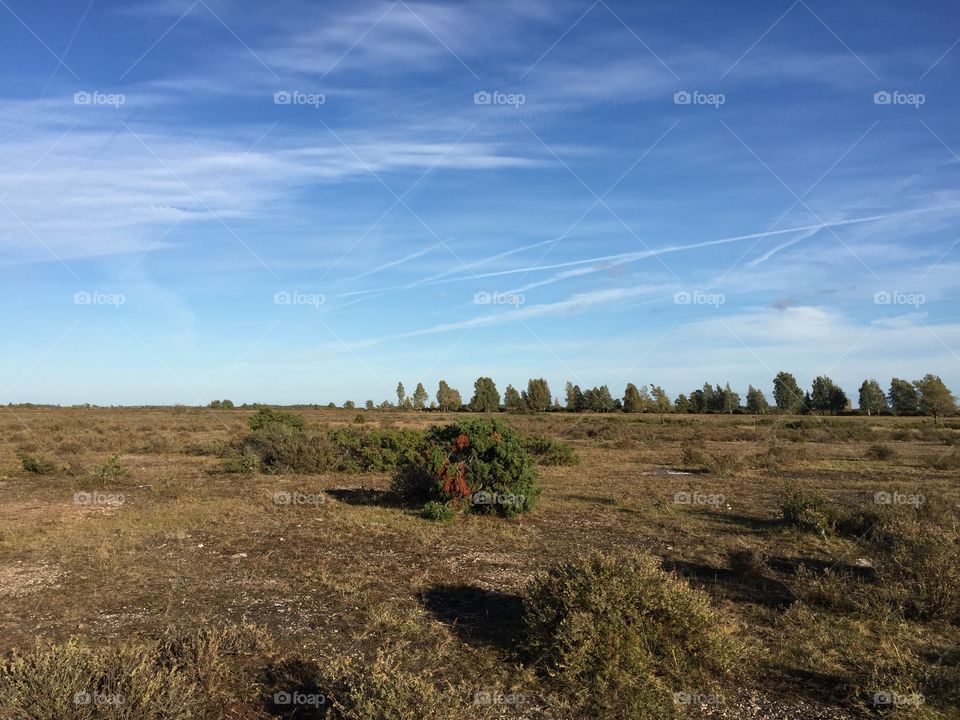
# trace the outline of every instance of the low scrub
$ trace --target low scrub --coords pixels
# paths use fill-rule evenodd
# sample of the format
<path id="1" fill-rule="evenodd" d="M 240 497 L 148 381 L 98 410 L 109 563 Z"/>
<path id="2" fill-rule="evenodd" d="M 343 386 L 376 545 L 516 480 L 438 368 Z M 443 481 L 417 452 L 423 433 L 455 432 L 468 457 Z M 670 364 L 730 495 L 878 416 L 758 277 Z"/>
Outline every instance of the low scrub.
<path id="1" fill-rule="evenodd" d="M 877 461 L 887 461 L 896 458 L 897 456 L 896 450 L 891 446 L 884 444 L 873 444 L 867 448 L 865 455 L 866 459 Z"/>
<path id="2" fill-rule="evenodd" d="M 577 466 L 581 464 L 581 459 L 572 447 L 561 441 L 546 437 L 538 436 L 526 436 L 523 442 L 524 448 L 533 455 L 535 462 L 540 465 L 551 466 Z"/>
<path id="3" fill-rule="evenodd" d="M 0 706 L 13 716 L 35 720 L 178 720 L 182 718 L 222 718 L 224 703 L 233 696 L 235 688 L 229 682 L 236 672 L 235 655 L 261 650 L 262 633 L 253 628 L 242 627 L 218 631 L 210 631 L 158 640 L 125 643 L 111 647 L 86 647 L 74 639 L 60 645 L 38 646 L 24 653 L 15 652 L 0 664 Z"/>
<path id="4" fill-rule="evenodd" d="M 717 694 L 717 682 L 731 672 L 741 655 L 722 619 L 711 606 L 706 595 L 672 574 L 662 571 L 655 559 L 642 554 L 609 556 L 595 554 L 585 559 L 560 563 L 535 581 L 525 604 L 529 655 L 540 660 L 561 693 L 576 705 L 582 717 L 635 720 L 678 717 L 677 694 Z"/>
<path id="5" fill-rule="evenodd" d="M 828 530 L 832 529 L 834 520 L 829 501 L 825 496 L 817 492 L 791 487 L 784 492 L 780 502 L 780 518 L 785 525 L 803 531 L 816 532 L 824 536 Z"/>
<path id="6" fill-rule="evenodd" d="M 445 503 L 470 512 L 511 516 L 533 509 L 540 492 L 533 461 L 523 444 L 523 437 L 511 426 L 498 420 L 463 420 L 450 425 L 432 428 L 427 434 L 421 451 L 394 477 L 394 488 L 407 501 L 415 503 L 430 501 Z"/>
<path id="7" fill-rule="evenodd" d="M 53 474 L 56 470 L 56 464 L 45 459 L 23 454 L 20 457 L 22 468 L 28 473 L 40 476 Z"/>

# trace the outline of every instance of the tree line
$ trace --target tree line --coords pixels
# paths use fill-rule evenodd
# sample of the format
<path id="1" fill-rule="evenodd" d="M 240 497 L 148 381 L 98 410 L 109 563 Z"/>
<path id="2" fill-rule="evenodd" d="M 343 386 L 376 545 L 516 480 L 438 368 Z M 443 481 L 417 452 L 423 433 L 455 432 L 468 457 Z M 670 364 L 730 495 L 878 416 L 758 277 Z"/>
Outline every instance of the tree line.
<path id="1" fill-rule="evenodd" d="M 491 412 L 540 412 L 551 411 L 609 413 L 748 413 L 760 415 L 770 413 L 797 414 L 836 414 L 853 412 L 852 403 L 843 389 L 825 375 L 814 379 L 809 390 L 803 390 L 791 373 L 782 370 L 773 378 L 773 404 L 769 403 L 762 390 L 749 385 L 744 398 L 732 389 L 729 383 L 705 384 L 687 394 L 681 393 L 673 401 L 663 388 L 655 384 L 638 386 L 632 382 L 627 384 L 622 397 L 614 397 L 607 385 L 584 389 L 571 382 L 566 382 L 564 402 L 553 396 L 547 380 L 540 378 L 530 379 L 523 391 L 507 385 L 502 396 L 492 378 L 483 376 L 475 380 L 472 398 L 465 403 L 459 391 L 441 379 L 434 400 L 430 396 L 422 382 L 418 382 L 412 394 L 408 395 L 402 381 L 396 387 L 397 403 L 366 401 L 367 410 L 383 409 Z M 886 392 L 875 378 L 864 380 L 858 391 L 859 413 L 867 415 L 891 414 L 933 416 L 936 420 L 958 413 L 957 400 L 938 375 L 928 374 L 918 380 L 892 379 Z M 234 404 L 228 400 L 215 400 L 209 406 L 219 408 L 231 408 Z M 357 406 L 348 400 L 343 407 L 351 410 Z"/>

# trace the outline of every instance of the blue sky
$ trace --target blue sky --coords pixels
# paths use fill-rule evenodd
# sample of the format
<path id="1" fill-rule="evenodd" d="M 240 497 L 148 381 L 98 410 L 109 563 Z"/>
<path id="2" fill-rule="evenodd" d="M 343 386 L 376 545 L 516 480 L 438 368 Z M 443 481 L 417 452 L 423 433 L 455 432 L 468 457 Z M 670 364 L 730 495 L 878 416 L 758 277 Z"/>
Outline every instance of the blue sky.
<path id="1" fill-rule="evenodd" d="M 0 299 L 5 336 L 0 361 L 0 402 L 205 403 L 213 398 L 284 403 L 391 399 L 398 380 L 434 391 L 441 377 L 468 396 L 477 375 L 492 375 L 501 388 L 544 375 L 558 395 L 565 384 L 660 384 L 673 396 L 709 381 L 768 389 L 777 370 L 792 370 L 803 385 L 826 373 L 853 395 L 863 378 L 918 377 L 932 371 L 960 389 L 960 325 L 957 310 L 960 253 L 959 5 L 954 2 L 624 2 L 228 2 L 217 0 L 133 2 L 1 0 L 0 10 Z"/>

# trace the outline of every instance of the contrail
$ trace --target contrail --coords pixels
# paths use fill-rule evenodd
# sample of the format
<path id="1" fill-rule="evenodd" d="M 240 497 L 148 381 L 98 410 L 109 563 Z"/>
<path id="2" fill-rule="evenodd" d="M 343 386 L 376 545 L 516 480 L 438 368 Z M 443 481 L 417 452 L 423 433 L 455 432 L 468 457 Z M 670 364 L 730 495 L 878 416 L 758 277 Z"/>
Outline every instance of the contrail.
<path id="1" fill-rule="evenodd" d="M 557 269 L 607 262 L 618 264 L 628 263 L 658 255 L 738 242 L 745 240 L 770 237 L 799 232 L 814 231 L 825 228 L 867 223 L 892 218 L 947 209 L 960 209 L 959 205 L 950 205 L 916 209 L 886 214 L 828 222 L 790 228 L 753 233 L 729 237 L 686 245 L 675 245 L 662 248 L 630 253 L 622 253 L 531 267 L 497 271 L 467 276 L 462 275 L 424 284 L 432 285 L 517 274 L 544 270 Z"/>

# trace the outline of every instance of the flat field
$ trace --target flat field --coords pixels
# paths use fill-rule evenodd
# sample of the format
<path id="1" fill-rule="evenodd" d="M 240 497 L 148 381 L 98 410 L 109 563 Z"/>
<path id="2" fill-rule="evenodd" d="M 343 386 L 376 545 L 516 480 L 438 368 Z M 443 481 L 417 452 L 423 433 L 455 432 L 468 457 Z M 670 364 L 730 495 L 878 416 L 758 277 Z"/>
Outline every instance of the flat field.
<path id="1" fill-rule="evenodd" d="M 641 549 L 706 593 L 745 647 L 744 674 L 721 688 L 697 688 L 715 700 L 681 709 L 692 717 L 769 718 L 843 718 L 895 713 L 903 717 L 958 718 L 960 631 L 951 621 L 892 609 L 865 612 L 858 597 L 880 595 L 875 548 L 862 533 L 798 528 L 782 521 L 782 504 L 790 488 L 821 495 L 837 508 L 871 507 L 889 495 L 894 511 L 921 512 L 921 505 L 956 514 L 960 505 L 960 422 L 910 418 L 544 414 L 499 416 L 525 433 L 555 438 L 576 449 L 581 465 L 537 467 L 544 492 L 534 512 L 514 519 L 464 514 L 447 523 L 430 522 L 393 497 L 389 473 L 276 474 L 228 472 L 225 458 L 247 432 L 251 411 L 183 408 L 61 409 L 0 407 L 0 655 L 33 658 L 55 707 L 57 691 L 76 693 L 66 660 L 35 660 L 52 646 L 106 653 L 122 647 L 152 648 L 190 636 L 208 657 L 196 658 L 205 695 L 218 701 L 214 716 L 240 718 L 325 717 L 325 708 L 308 700 L 330 690 L 316 678 L 336 664 L 357 668 L 368 678 L 401 671 L 461 704 L 458 717 L 580 718 L 576 705 L 523 650 L 523 607 L 530 581 L 553 564 L 597 550 L 616 555 Z M 309 429 L 425 427 L 455 420 L 461 415 L 302 408 Z M 97 717 L 92 700 L 69 714 L 17 708 L 12 695 L 0 696 L 0 717 Z M 286 704 L 280 694 L 300 690 L 300 704 Z M 877 692 L 910 700 L 877 704 Z M 409 717 L 433 717 L 425 709 L 411 707 Z"/>

